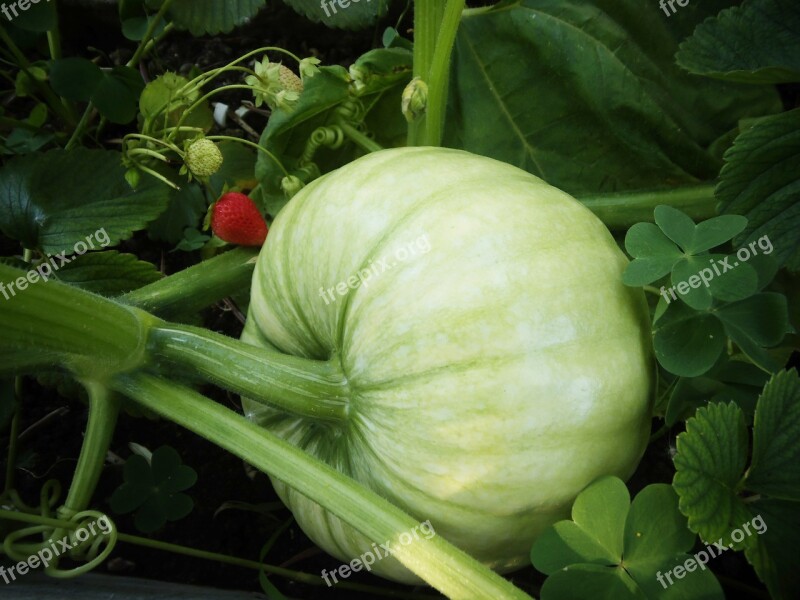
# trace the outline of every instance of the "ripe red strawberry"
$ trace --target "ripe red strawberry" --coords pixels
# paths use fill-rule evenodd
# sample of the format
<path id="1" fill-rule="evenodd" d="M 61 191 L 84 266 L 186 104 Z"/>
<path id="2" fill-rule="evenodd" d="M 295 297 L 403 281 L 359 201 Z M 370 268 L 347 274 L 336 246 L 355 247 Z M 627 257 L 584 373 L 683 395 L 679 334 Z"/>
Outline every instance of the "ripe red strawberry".
<path id="1" fill-rule="evenodd" d="M 216 236 L 229 243 L 245 246 L 262 246 L 268 233 L 268 229 L 265 221 L 252 199 L 242 193 L 230 192 L 223 195 L 212 208 L 211 225 L 212 230 Z"/>

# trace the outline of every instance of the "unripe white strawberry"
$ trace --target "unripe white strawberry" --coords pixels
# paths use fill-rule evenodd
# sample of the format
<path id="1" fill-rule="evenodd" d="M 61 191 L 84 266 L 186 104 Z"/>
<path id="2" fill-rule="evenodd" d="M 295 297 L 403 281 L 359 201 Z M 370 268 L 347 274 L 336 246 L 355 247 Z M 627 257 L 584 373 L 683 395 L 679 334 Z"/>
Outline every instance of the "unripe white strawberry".
<path id="1" fill-rule="evenodd" d="M 217 145 L 211 140 L 205 138 L 201 138 L 193 142 L 187 147 L 184 159 L 186 165 L 192 174 L 198 177 L 208 177 L 218 172 L 223 163 L 223 156 Z"/>

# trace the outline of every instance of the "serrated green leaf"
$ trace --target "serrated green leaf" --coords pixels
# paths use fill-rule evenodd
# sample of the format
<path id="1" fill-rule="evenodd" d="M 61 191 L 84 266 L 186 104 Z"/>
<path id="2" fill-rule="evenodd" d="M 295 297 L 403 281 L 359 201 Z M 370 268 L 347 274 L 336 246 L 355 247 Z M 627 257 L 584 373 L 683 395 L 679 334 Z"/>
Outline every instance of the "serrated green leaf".
<path id="1" fill-rule="evenodd" d="M 22 242 L 27 248 L 40 248 L 47 254 L 66 252 L 67 256 L 73 255 L 75 244 L 83 241 L 102 226 L 110 237 L 109 246 L 113 246 L 142 228 L 166 209 L 169 187 L 148 177 L 136 191 L 131 190 L 125 179 L 125 170 L 121 163 L 121 155 L 117 152 L 77 148 L 68 152 L 59 150 L 17 158 L 7 163 L 0 173 L 0 229 L 5 235 Z"/>
<path id="2" fill-rule="evenodd" d="M 779 499 L 800 501 L 800 418 L 800 379 L 796 370 L 782 371 L 775 375 L 765 387 L 758 402 L 754 423 L 752 458 L 745 485 L 750 490 Z"/>
<path id="3" fill-rule="evenodd" d="M 655 322 L 653 332 L 655 354 L 660 364 L 671 373 L 686 377 L 695 377 L 701 375 L 711 369 L 723 351 L 725 343 L 725 334 L 721 324 L 712 314 L 697 312 L 681 302 L 672 301 L 660 319 Z"/>
<path id="4" fill-rule="evenodd" d="M 675 65 L 672 58 L 683 35 L 655 4 L 636 0 L 521 0 L 465 15 L 459 27 L 451 77 L 452 82 L 445 145 L 492 157 L 523 168 L 574 195 L 675 185 L 713 178 L 718 172 L 719 162 L 705 148 L 735 126 L 741 117 L 780 111 L 770 88 L 757 89 L 689 76 Z M 509 60 L 515 56 L 525 56 L 528 60 Z"/>
<path id="5" fill-rule="evenodd" d="M 726 536 L 730 531 L 749 519 L 748 513 L 737 496 L 738 488 L 745 468 L 749 443 L 744 414 L 736 404 L 722 404 L 716 403 L 699 409 L 694 417 L 686 422 L 686 431 L 677 436 L 677 452 L 674 459 L 676 470 L 672 485 L 680 497 L 679 508 L 688 518 L 689 527 L 707 542 Z"/>
<path id="6" fill-rule="evenodd" d="M 161 273 L 150 263 L 138 260 L 136 256 L 129 254 L 121 254 L 116 251 L 89 253 L 75 258 L 68 264 L 58 270 L 55 274 L 58 279 L 94 293 L 109 296 L 118 296 L 158 280 L 162 277 Z"/>
<path id="7" fill-rule="evenodd" d="M 733 81 L 748 83 L 779 83 L 800 81 L 800 4 L 792 0 L 751 0 L 739 6 L 722 11 L 718 16 L 699 25 L 692 36 L 681 45 L 676 57 L 677 63 L 692 73 Z"/>
<path id="8" fill-rule="evenodd" d="M 323 3 L 304 0 L 283 0 L 296 11 L 310 20 L 333 28 L 356 29 L 366 28 L 375 23 L 378 18 L 386 13 L 391 0 L 328 0 Z"/>
<path id="9" fill-rule="evenodd" d="M 797 560 L 797 541 L 800 537 L 800 503 L 762 498 L 755 501 L 749 507 L 752 514 L 757 516 L 752 520 L 760 518 L 767 529 L 754 537 L 754 543 L 748 544 L 745 550 L 746 557 L 768 589 L 771 597 L 777 600 L 793 600 L 800 596 L 800 571 Z M 754 525 L 760 524 L 757 520 Z"/>
<path id="10" fill-rule="evenodd" d="M 208 34 L 213 35 L 221 33 L 228 33 L 236 27 L 244 24 L 257 14 L 266 4 L 266 0 L 175 0 L 169 11 L 169 16 L 178 28 L 189 30 L 192 35 L 199 36 Z"/>
<path id="11" fill-rule="evenodd" d="M 723 213 L 743 215 L 748 218 L 748 226 L 734 241 L 740 248 L 755 240 L 763 251 L 773 246 L 776 261 L 794 271 L 800 270 L 800 237 L 796 234 L 800 226 L 800 108 L 778 115 L 761 119 L 737 137 L 735 143 L 725 154 L 725 161 L 715 193 Z"/>

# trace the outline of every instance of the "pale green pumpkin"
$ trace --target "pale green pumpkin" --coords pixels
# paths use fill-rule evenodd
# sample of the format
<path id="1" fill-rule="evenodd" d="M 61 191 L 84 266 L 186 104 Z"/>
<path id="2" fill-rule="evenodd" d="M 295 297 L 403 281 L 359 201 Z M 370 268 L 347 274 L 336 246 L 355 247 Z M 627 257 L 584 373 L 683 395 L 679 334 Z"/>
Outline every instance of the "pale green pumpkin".
<path id="1" fill-rule="evenodd" d="M 302 357 L 338 360 L 349 384 L 348 416 L 342 424 L 318 423 L 246 401 L 247 416 L 363 483 L 422 521 L 430 520 L 436 532 L 490 566 L 504 572 L 526 564 L 532 542 L 545 527 L 566 516 L 577 493 L 599 475 L 630 476 L 644 451 L 650 425 L 652 369 L 646 305 L 641 290 L 625 287 L 620 279 L 627 261 L 604 225 L 576 200 L 532 175 L 506 164 L 460 151 L 437 148 L 408 148 L 372 153 L 310 184 L 292 199 L 276 219 L 258 261 L 244 340 Z M 277 491 L 312 541 L 346 563 L 373 547 L 371 542 L 302 496 L 274 480 Z M 418 581 L 395 559 L 376 561 L 372 571 L 399 581 Z M 373 277 L 342 294 L 335 287 L 372 265 Z"/>

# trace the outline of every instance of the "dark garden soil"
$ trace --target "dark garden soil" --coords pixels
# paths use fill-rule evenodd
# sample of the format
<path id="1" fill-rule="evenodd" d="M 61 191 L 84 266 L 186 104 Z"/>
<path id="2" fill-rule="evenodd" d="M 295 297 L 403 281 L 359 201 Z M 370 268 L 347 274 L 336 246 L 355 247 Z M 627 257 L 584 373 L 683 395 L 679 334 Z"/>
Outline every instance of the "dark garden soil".
<path id="1" fill-rule="evenodd" d="M 221 509 L 228 503 L 263 505 L 278 501 L 268 479 L 201 438 L 168 422 L 122 415 L 112 446 L 113 453 L 124 460 L 132 454 L 127 445 L 132 442 L 154 450 L 165 443 L 173 447 L 198 474 L 198 482 L 189 492 L 196 506 L 188 518 L 169 524 L 149 537 L 199 549 L 257 560 L 262 546 L 274 531 L 291 516 L 283 507 L 266 514 L 237 508 Z M 166 70 L 186 73 L 195 65 L 203 69 L 220 66 L 252 49 L 268 45 L 281 46 L 301 56 L 318 55 L 325 64 L 349 65 L 358 55 L 379 44 L 384 26 L 397 24 L 402 6 L 372 30 L 356 33 L 337 31 L 309 23 L 279 2 L 271 2 L 253 23 L 226 35 L 200 39 L 176 33 L 143 65 L 145 76 L 154 77 Z M 79 453 L 87 410 L 80 400 L 66 398 L 53 389 L 28 380 L 25 389 L 24 432 L 19 460 L 18 487 L 25 501 L 36 504 L 40 488 L 48 479 L 57 478 L 66 490 Z M 258 575 L 254 571 L 121 543 L 101 571 L 152 579 L 244 590 L 259 590 Z M 134 46 L 119 37 L 113 8 L 107 12 L 73 6 L 63 11 L 65 55 L 83 54 L 90 45 L 124 62 Z M 268 563 L 316 574 L 339 567 L 340 562 L 317 549 L 295 524 L 290 525 L 265 559 Z M 632 495 L 651 482 L 669 482 L 672 474 L 671 462 L 675 431 L 652 444 L 631 484 Z M 124 248 L 172 273 L 200 260 L 195 256 L 172 252 L 140 235 Z M 275 577 L 271 580 L 290 598 L 372 598 L 376 594 L 337 589 L 321 589 Z M 715 560 L 714 568 L 719 574 L 760 587 L 743 557 L 732 553 Z M 218 305 L 204 314 L 206 327 L 237 337 L 242 327 L 232 310 Z M 97 509 L 111 513 L 108 499 L 122 480 L 122 466 L 110 463 L 104 472 L 94 503 Z M 513 575 L 515 583 L 536 594 L 544 578 L 530 568 Z M 378 586 L 400 588 L 360 572 L 348 581 Z M 238 407 L 238 399 L 211 388 L 202 391 L 230 407 Z M 133 519 L 128 515 L 114 517 L 122 531 L 135 533 Z M 18 247 L 0 237 L 0 251 L 16 252 Z M 256 131 L 262 129 L 266 121 L 255 118 L 248 122 Z M 234 106 L 243 98 L 232 95 L 224 99 Z M 411 25 L 407 16 L 399 28 L 402 33 Z M 419 595 L 435 596 L 426 588 L 416 588 Z"/>

